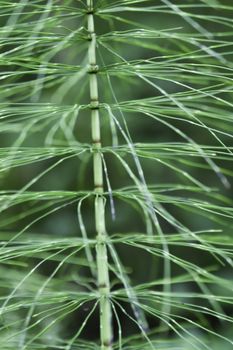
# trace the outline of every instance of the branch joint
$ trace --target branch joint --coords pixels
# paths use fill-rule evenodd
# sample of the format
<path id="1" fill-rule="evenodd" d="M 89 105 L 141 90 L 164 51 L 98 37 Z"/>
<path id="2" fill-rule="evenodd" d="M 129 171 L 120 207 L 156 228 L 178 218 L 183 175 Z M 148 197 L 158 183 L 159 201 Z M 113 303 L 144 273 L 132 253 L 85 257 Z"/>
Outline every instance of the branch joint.
<path id="1" fill-rule="evenodd" d="M 97 74 L 99 71 L 99 66 L 95 64 L 90 64 L 88 68 L 88 73 L 91 74 Z"/>
<path id="2" fill-rule="evenodd" d="M 95 13 L 95 9 L 94 8 L 90 8 L 86 10 L 86 15 L 94 15 Z"/>
<path id="3" fill-rule="evenodd" d="M 99 110 L 100 109 L 99 102 L 98 100 L 92 100 L 89 105 L 89 108 L 92 110 Z"/>

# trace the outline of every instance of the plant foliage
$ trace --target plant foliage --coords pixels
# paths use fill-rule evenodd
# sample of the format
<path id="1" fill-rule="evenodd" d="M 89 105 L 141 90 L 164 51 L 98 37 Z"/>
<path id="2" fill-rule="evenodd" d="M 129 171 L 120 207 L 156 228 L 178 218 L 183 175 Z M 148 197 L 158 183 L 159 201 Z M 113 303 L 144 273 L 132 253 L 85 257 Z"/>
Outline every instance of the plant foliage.
<path id="1" fill-rule="evenodd" d="M 1 350 L 63 349 L 176 350 L 232 349 L 232 291 L 233 217 L 231 180 L 232 176 L 232 147 L 233 7 L 230 1 L 218 0 L 156 0 L 94 0 L 93 9 L 97 37 L 96 48 L 98 65 L 93 73 L 88 62 L 88 49 L 91 39 L 87 27 L 88 3 L 77 0 L 23 0 L 17 1 L 1 0 L 0 107 L 0 128 L 1 134 L 0 165 L 2 189 L 0 195 L 1 222 L 0 277 L 1 318 L 0 328 Z M 105 345 L 99 341 L 99 310 L 100 296 L 97 281 L 96 247 L 97 243 L 94 212 L 94 203 L 97 196 L 93 186 L 93 155 L 96 150 L 91 140 L 91 111 L 99 107 L 101 125 L 102 143 L 100 150 L 105 181 L 103 197 L 105 205 L 110 292 L 109 297 L 112 310 L 113 344 Z M 98 107 L 89 98 L 89 76 L 97 73 L 100 98 Z"/>

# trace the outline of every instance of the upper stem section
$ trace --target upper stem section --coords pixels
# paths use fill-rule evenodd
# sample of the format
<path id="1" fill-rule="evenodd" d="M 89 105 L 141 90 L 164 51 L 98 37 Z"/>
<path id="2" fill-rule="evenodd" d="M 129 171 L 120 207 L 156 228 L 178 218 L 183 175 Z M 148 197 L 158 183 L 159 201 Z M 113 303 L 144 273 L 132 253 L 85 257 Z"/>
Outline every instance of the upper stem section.
<path id="1" fill-rule="evenodd" d="M 97 78 L 98 68 L 96 62 L 96 38 L 94 21 L 93 10 L 93 4 L 92 0 L 87 1 L 88 10 L 87 19 L 89 38 L 88 56 L 89 62 L 90 84 L 90 94 L 92 113 L 91 111 L 92 121 L 92 141 L 95 149 L 94 156 L 94 181 L 95 191 L 100 194 L 104 193 L 103 192 L 103 173 L 102 160 L 101 155 L 99 151 L 101 147 L 101 134 L 100 125 L 99 106 L 98 83 Z"/>

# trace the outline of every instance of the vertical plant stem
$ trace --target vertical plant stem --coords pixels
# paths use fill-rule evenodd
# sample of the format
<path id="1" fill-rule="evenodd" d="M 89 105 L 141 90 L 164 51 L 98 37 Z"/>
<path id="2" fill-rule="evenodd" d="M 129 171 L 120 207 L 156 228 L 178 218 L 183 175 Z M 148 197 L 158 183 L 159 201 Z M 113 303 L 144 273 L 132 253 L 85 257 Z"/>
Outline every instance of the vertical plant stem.
<path id="1" fill-rule="evenodd" d="M 91 119 L 92 139 L 94 152 L 93 153 L 94 185 L 96 194 L 95 201 L 95 223 L 97 236 L 96 253 L 97 264 L 98 284 L 100 299 L 100 328 L 101 350 L 112 350 L 112 317 L 111 313 L 110 290 L 108 260 L 106 241 L 107 235 L 105 225 L 105 199 L 103 195 L 103 168 L 101 154 L 101 140 L 100 119 L 99 108 L 98 85 L 97 75 L 98 69 L 96 62 L 96 38 L 94 18 L 93 0 L 87 0 L 87 15 L 89 38 L 89 46 L 88 50 L 90 81 Z"/>

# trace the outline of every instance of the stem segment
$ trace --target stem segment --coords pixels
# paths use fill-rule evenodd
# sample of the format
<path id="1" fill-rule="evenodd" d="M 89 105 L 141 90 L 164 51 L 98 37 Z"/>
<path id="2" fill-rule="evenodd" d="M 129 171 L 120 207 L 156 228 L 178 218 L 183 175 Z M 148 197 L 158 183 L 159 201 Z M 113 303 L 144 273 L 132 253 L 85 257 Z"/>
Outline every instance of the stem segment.
<path id="1" fill-rule="evenodd" d="M 100 300 L 100 328 L 101 350 L 112 350 L 112 321 L 110 297 L 109 271 L 108 266 L 108 259 L 106 241 L 107 235 L 105 225 L 105 199 L 103 195 L 103 170 L 101 154 L 101 138 L 100 123 L 99 108 L 98 85 L 97 75 L 98 71 L 98 67 L 96 63 L 96 39 L 94 17 L 93 0 L 87 0 L 87 15 L 89 38 L 89 45 L 88 50 L 90 79 L 91 119 L 92 139 L 94 152 L 93 155 L 94 183 L 96 195 L 95 200 L 95 223 L 97 236 L 96 253 L 97 263 L 98 285 Z"/>

